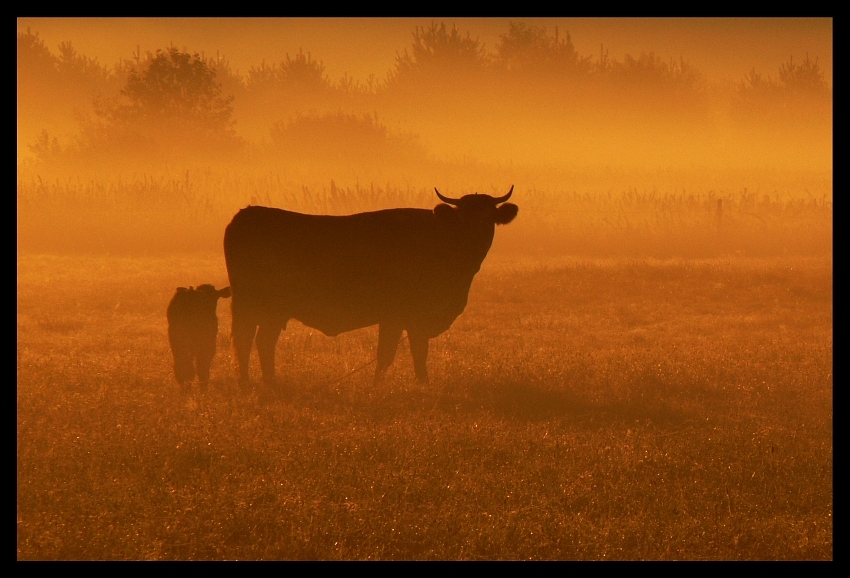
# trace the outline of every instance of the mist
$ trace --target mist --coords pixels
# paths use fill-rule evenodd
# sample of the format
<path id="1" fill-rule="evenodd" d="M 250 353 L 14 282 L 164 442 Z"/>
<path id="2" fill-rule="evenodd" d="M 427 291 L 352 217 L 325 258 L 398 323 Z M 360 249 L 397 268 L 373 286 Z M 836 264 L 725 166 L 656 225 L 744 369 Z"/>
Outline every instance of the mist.
<path id="1" fill-rule="evenodd" d="M 27 229 L 28 211 L 40 219 L 53 207 L 62 220 L 72 211 L 78 221 L 104 222 L 103 211 L 147 212 L 158 225 L 182 206 L 195 227 L 217 215 L 209 229 L 214 232 L 241 205 L 265 202 L 296 210 L 342 213 L 404 205 L 433 206 L 433 186 L 456 195 L 472 192 L 501 193 L 514 184 L 544 220 L 576 208 L 565 200 L 582 195 L 609 199 L 584 214 L 584 222 L 620 219 L 610 200 L 613 195 L 641 194 L 645 199 L 697 197 L 707 207 L 720 198 L 744 206 L 748 197 L 773 198 L 781 207 L 801 199 L 828 205 L 832 199 L 832 19 L 407 19 L 385 18 L 272 19 L 19 19 L 18 24 L 17 116 L 19 231 Z M 162 242 L 160 238 L 135 241 L 145 247 Z"/>

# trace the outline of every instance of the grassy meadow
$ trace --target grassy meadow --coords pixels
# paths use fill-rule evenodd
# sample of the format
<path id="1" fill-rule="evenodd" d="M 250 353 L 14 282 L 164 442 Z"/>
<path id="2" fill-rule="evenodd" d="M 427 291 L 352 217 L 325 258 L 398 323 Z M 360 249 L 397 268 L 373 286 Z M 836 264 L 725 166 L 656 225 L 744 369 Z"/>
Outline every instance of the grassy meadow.
<path id="1" fill-rule="evenodd" d="M 831 19 L 600 19 L 466 19 L 493 33 L 486 45 L 462 23 L 376 19 L 373 38 L 362 37 L 366 23 L 318 21 L 312 40 L 290 56 L 285 45 L 312 26 L 286 19 L 162 22 L 85 19 L 19 19 L 17 39 L 17 162 L 16 557 L 25 560 L 829 560 L 833 559 L 833 69 Z M 230 341 L 230 299 L 220 300 L 218 346 L 208 392 L 181 393 L 173 375 L 165 309 L 178 286 L 228 285 L 222 245 L 224 228 L 249 203 L 308 213 L 345 214 L 397 207 L 433 208 L 442 195 L 505 194 L 512 187 L 518 218 L 497 230 L 492 248 L 471 288 L 467 308 L 448 331 L 430 342 L 429 385 L 416 382 L 406 340 L 382 383 L 373 385 L 376 326 L 330 338 L 293 320 L 279 338 L 276 362 L 281 388 L 240 392 Z M 329 78 L 355 55 L 370 60 L 387 50 L 386 76 Z M 133 49 L 112 65 L 83 39 Z M 407 48 L 385 43 L 392 28 L 410 25 Z M 236 45 L 245 45 L 239 68 L 229 60 Z M 254 350 L 252 378 L 261 372 Z"/>
<path id="2" fill-rule="evenodd" d="M 522 229 L 523 200 L 516 226 L 499 227 L 493 251 L 472 286 L 467 309 L 450 330 L 431 342 L 428 386 L 416 383 L 405 342 L 382 385 L 371 384 L 377 332 L 373 327 L 330 338 L 293 321 L 279 339 L 277 363 L 283 390 L 239 395 L 229 341 L 229 299 L 219 303 L 219 345 L 209 393 L 181 396 L 172 376 L 164 310 L 177 285 L 227 284 L 223 257 L 216 247 L 157 254 L 21 250 L 23 210 L 19 202 L 19 250 L 17 264 L 17 560 L 828 560 L 833 558 L 833 259 L 824 236 L 801 235 L 814 227 L 779 218 L 791 204 L 763 204 L 762 221 L 719 256 L 565 256 L 554 250 L 518 253 L 510 242 L 530 239 L 534 228 Z M 706 227 L 594 229 L 602 240 L 618 234 L 646 249 L 689 239 Z M 712 200 L 703 210 L 680 211 L 684 222 L 709 223 L 703 248 L 717 242 Z M 733 245 L 757 238 L 777 250 L 749 256 Z M 739 212 L 729 211 L 726 223 L 746 222 Z"/>

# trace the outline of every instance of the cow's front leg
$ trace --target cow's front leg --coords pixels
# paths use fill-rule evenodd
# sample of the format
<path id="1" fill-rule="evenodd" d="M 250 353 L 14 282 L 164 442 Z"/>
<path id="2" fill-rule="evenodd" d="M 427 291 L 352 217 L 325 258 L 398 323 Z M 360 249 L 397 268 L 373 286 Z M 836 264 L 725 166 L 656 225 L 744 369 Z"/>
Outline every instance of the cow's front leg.
<path id="1" fill-rule="evenodd" d="M 428 383 L 427 360 L 429 342 L 428 338 L 416 332 L 408 330 L 408 336 L 411 354 L 413 359 L 414 369 L 417 379 L 423 383 Z"/>
<path id="2" fill-rule="evenodd" d="M 239 377 L 239 386 L 244 392 L 248 390 L 250 386 L 249 379 L 249 373 L 250 355 L 258 325 L 252 321 L 243 319 L 241 315 L 237 315 L 237 311 L 234 306 L 234 311 L 232 324 L 232 337 L 233 347 L 237 361 Z"/>
<path id="3" fill-rule="evenodd" d="M 276 343 L 282 329 L 280 324 L 267 323 L 260 325 L 257 332 L 256 341 L 261 369 L 264 382 L 269 386 L 273 386 L 275 381 L 275 369 L 274 360 Z"/>
<path id="4" fill-rule="evenodd" d="M 375 383 L 380 382 L 386 370 L 393 362 L 402 333 L 403 329 L 396 326 L 381 324 L 379 327 L 379 331 L 377 353 L 377 365 L 374 380 Z"/>

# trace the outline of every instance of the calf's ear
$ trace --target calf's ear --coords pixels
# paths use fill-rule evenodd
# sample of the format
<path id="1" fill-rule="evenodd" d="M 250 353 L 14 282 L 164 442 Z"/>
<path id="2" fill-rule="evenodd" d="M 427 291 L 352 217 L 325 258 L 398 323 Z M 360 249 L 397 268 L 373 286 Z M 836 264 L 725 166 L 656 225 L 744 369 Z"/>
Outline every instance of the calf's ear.
<path id="1" fill-rule="evenodd" d="M 218 297 L 221 298 L 227 298 L 231 297 L 231 289 L 229 286 L 223 288 L 218 291 Z"/>
<path id="2" fill-rule="evenodd" d="M 518 213 L 518 206 L 511 203 L 504 203 L 496 209 L 496 224 L 508 224 L 515 218 Z"/>

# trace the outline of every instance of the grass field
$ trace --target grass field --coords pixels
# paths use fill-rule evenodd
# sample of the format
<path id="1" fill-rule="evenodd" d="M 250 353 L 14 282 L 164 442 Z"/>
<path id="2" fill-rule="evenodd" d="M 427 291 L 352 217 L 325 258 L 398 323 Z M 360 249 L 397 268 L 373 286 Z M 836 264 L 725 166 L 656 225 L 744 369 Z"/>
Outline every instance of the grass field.
<path id="1" fill-rule="evenodd" d="M 277 363 L 285 385 L 279 396 L 238 394 L 229 342 L 229 300 L 219 303 L 220 333 L 210 392 L 182 397 L 172 376 L 164 310 L 177 285 L 227 284 L 221 251 L 164 257 L 66 256 L 19 253 L 17 264 L 17 556 L 18 560 L 333 559 L 752 560 L 828 560 L 833 558 L 833 269 L 831 256 L 688 259 L 521 258 L 505 253 L 491 255 L 473 284 L 467 309 L 450 330 L 431 342 L 429 385 L 416 383 L 405 343 L 382 385 L 371 384 L 377 330 L 370 328 L 331 338 L 293 322 L 280 338 Z"/>

